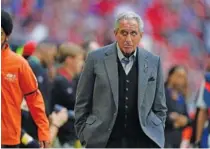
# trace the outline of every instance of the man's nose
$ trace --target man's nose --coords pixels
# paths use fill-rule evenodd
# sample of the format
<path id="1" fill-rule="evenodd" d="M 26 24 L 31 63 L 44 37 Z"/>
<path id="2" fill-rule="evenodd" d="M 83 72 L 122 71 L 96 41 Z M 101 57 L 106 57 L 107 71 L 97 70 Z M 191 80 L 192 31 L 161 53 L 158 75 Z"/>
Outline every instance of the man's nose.
<path id="1" fill-rule="evenodd" d="M 128 36 L 126 38 L 126 42 L 128 42 L 128 43 L 132 42 L 131 37 L 131 35 L 129 33 Z"/>

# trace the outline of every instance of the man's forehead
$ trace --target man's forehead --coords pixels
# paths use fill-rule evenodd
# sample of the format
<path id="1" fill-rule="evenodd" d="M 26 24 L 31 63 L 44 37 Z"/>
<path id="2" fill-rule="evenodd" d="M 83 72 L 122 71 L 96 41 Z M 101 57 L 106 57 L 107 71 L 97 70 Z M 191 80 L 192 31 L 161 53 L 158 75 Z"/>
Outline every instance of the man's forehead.
<path id="1" fill-rule="evenodd" d="M 128 28 L 126 27 L 130 28 L 134 28 L 132 29 L 137 28 L 138 30 L 138 22 L 134 19 L 122 19 L 124 20 L 120 20 L 119 25 L 120 28 Z"/>
<path id="2" fill-rule="evenodd" d="M 138 23 L 136 19 L 122 19 L 118 22 L 121 24 L 133 24 L 138 25 Z"/>

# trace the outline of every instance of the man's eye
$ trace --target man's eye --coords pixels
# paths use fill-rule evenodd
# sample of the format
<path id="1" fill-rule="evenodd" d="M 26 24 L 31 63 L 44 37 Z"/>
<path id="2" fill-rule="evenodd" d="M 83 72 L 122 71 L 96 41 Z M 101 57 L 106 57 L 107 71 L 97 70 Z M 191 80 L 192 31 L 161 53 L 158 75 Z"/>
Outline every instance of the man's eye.
<path id="1" fill-rule="evenodd" d="M 131 32 L 132 37 L 133 36 L 137 35 L 137 33 L 135 32 Z"/>
<path id="2" fill-rule="evenodd" d="M 128 33 L 124 31 L 123 31 L 120 33 L 124 36 L 127 36 Z"/>

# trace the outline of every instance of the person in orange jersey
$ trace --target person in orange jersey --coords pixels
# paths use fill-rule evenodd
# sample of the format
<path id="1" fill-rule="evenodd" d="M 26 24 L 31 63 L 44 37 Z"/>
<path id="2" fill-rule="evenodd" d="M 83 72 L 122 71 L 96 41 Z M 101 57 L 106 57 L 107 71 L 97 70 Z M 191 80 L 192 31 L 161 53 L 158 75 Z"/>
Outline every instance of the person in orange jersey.
<path id="1" fill-rule="evenodd" d="M 8 39 L 12 31 L 13 27 L 12 19 L 8 13 L 1 9 L 1 65 L 2 63 L 1 72 L 1 103 L 2 101 L 1 108 L 2 109 L 1 116 L 1 147 L 6 148 L 15 148 L 19 147 L 20 142 L 21 130 L 21 104 L 23 99 L 25 99 L 29 108 L 33 118 L 38 128 L 38 135 L 41 147 L 48 148 L 50 144 L 50 138 L 49 123 L 45 112 L 45 108 L 42 95 L 38 89 L 38 84 L 36 79 L 27 61 L 22 57 L 13 52 L 10 49 L 8 42 Z"/>

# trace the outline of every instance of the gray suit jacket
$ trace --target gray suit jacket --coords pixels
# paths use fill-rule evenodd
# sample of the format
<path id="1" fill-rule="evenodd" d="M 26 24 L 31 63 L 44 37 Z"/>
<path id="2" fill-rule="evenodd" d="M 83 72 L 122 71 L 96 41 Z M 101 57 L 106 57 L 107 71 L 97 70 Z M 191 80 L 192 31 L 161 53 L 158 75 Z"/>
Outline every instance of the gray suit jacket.
<path id="1" fill-rule="evenodd" d="M 107 142 L 114 126 L 118 109 L 118 95 L 119 97 L 117 56 L 116 43 L 113 43 L 89 54 L 78 84 L 75 108 L 75 128 L 81 143 L 87 147 L 95 147 L 102 148 L 106 147 Z M 140 125 L 143 130 L 148 137 L 161 147 L 164 147 L 165 138 L 164 137 L 164 130 L 167 110 L 164 89 L 164 83 L 160 61 L 160 58 L 142 49 L 138 48 L 138 65 L 139 69 L 138 84 L 138 105 Z"/>

